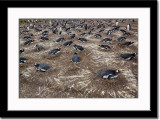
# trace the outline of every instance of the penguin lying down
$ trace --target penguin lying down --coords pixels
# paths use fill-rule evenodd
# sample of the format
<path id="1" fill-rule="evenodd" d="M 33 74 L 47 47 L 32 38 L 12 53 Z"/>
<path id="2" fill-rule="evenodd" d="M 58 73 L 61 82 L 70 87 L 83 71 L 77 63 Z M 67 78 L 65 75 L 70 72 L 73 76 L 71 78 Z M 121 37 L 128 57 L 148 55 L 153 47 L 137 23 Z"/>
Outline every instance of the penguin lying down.
<path id="1" fill-rule="evenodd" d="M 93 73 L 102 78 L 107 79 L 112 79 L 118 77 L 119 73 L 123 73 L 118 70 L 117 70 L 106 69 L 98 72 L 93 72 Z"/>

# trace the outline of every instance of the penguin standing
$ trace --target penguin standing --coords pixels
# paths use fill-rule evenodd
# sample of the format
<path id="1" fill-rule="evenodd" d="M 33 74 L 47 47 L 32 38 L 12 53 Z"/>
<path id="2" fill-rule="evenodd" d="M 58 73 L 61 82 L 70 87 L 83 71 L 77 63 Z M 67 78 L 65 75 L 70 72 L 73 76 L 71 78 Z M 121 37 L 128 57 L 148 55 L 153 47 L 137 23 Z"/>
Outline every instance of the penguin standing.
<path id="1" fill-rule="evenodd" d="M 76 52 L 75 52 L 73 56 L 72 57 L 72 62 L 76 64 L 78 64 L 79 61 L 80 63 L 80 58 Z"/>
<path id="2" fill-rule="evenodd" d="M 126 28 L 128 29 L 126 30 L 131 30 L 131 25 L 129 23 Z"/>
<path id="3" fill-rule="evenodd" d="M 118 21 L 116 19 L 116 24 L 114 25 L 118 26 Z"/>

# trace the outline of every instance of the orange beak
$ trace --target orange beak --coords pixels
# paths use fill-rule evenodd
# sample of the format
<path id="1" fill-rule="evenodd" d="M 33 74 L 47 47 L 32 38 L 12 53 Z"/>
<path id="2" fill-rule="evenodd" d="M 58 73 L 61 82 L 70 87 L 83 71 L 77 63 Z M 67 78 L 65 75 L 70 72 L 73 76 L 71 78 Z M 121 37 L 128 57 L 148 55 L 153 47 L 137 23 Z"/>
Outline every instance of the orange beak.
<path id="1" fill-rule="evenodd" d="M 119 72 L 122 73 L 124 72 Z"/>

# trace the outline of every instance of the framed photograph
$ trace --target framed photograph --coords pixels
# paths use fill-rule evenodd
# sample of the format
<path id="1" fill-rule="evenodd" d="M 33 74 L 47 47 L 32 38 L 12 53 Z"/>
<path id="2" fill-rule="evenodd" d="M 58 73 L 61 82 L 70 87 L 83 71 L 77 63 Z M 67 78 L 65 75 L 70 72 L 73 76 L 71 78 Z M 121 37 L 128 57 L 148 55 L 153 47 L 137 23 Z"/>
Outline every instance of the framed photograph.
<path id="1" fill-rule="evenodd" d="M 143 0 L 145 1 L 87 1 L 79 1 L 75 2 L 63 1 L 58 1 L 20 2 L 1 2 L 1 11 L 3 11 L 3 29 L 7 28 L 7 30 L 3 30 L 3 41 L 7 40 L 7 79 L 2 81 L 2 101 L 1 117 L 35 117 L 40 118 L 44 117 L 59 118 L 157 118 L 157 30 L 157 1 Z"/>

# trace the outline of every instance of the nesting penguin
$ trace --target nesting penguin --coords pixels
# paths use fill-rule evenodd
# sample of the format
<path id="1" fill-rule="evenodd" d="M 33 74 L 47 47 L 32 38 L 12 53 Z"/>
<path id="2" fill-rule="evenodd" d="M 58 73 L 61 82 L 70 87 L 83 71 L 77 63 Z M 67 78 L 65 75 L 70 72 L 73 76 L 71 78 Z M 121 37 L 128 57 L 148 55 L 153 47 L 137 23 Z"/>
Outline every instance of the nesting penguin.
<path id="1" fill-rule="evenodd" d="M 124 37 L 120 37 L 116 39 L 118 40 L 116 41 L 123 41 L 127 39 Z"/>
<path id="2" fill-rule="evenodd" d="M 55 41 L 57 42 L 61 42 L 65 40 L 65 38 L 59 38 Z"/>
<path id="3" fill-rule="evenodd" d="M 35 63 L 34 65 L 36 68 L 36 70 L 43 72 L 45 72 L 49 70 L 54 69 L 47 64 L 39 64 Z"/>
<path id="4" fill-rule="evenodd" d="M 43 41 L 48 40 L 50 40 L 46 37 L 41 37 L 40 40 L 45 40 Z"/>
<path id="5" fill-rule="evenodd" d="M 106 50 L 111 49 L 113 47 L 106 45 L 99 45 L 101 49 Z"/>
<path id="6" fill-rule="evenodd" d="M 28 59 L 24 57 L 20 57 L 20 62 L 19 60 L 20 64 L 21 64 L 26 62 L 27 60 Z"/>
<path id="7" fill-rule="evenodd" d="M 72 34 L 71 37 L 71 39 L 75 38 L 75 34 Z"/>
<path id="8" fill-rule="evenodd" d="M 99 72 L 92 72 L 98 76 L 102 77 L 100 78 L 108 79 L 112 79 L 118 77 L 119 73 L 122 73 L 118 70 L 104 69 L 106 70 L 103 70 Z"/>
<path id="9" fill-rule="evenodd" d="M 132 46 L 134 42 L 130 42 L 132 41 L 129 42 L 119 43 L 119 45 L 130 46 Z"/>
<path id="10" fill-rule="evenodd" d="M 31 37 L 30 36 L 26 36 L 22 39 L 31 39 Z"/>
<path id="11" fill-rule="evenodd" d="M 109 31 L 105 34 L 110 35 L 112 32 L 112 30 L 107 30 Z"/>
<path id="12" fill-rule="evenodd" d="M 61 48 L 59 48 L 51 50 L 47 53 L 50 55 L 52 54 L 56 54 L 60 52 Z"/>
<path id="13" fill-rule="evenodd" d="M 74 44 L 74 46 L 73 44 L 74 49 L 81 51 L 85 50 L 84 49 L 82 46 Z"/>
<path id="14" fill-rule="evenodd" d="M 21 49 L 20 51 L 20 55 L 22 53 L 24 53 L 24 49 Z"/>
<path id="15" fill-rule="evenodd" d="M 33 43 L 35 41 L 33 40 L 29 40 L 25 42 L 24 45 L 29 45 Z"/>
<path id="16" fill-rule="evenodd" d="M 113 40 L 109 38 L 105 38 L 100 41 L 105 42 L 111 42 Z"/>
<path id="17" fill-rule="evenodd" d="M 94 37 L 98 38 L 96 37 L 103 37 L 99 34 L 95 34 Z"/>
<path id="18" fill-rule="evenodd" d="M 75 52 L 73 56 L 72 57 L 72 62 L 76 64 L 78 64 L 80 62 L 80 58 L 76 52 Z"/>
<path id="19" fill-rule="evenodd" d="M 79 38 L 77 39 L 82 42 L 86 42 L 89 41 L 84 38 Z"/>
<path id="20" fill-rule="evenodd" d="M 40 45 L 36 45 L 36 49 L 39 51 L 43 50 L 44 48 Z"/>
<path id="21" fill-rule="evenodd" d="M 132 53 L 134 54 L 124 54 L 120 55 L 120 59 L 121 58 L 125 60 L 131 60 L 136 57 L 137 53 Z"/>
<path id="22" fill-rule="evenodd" d="M 62 45 L 65 46 L 70 46 L 73 42 L 73 40 L 71 41 L 66 42 Z"/>

